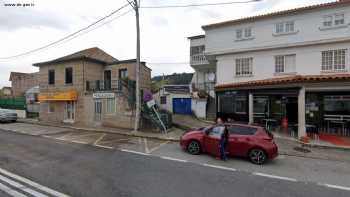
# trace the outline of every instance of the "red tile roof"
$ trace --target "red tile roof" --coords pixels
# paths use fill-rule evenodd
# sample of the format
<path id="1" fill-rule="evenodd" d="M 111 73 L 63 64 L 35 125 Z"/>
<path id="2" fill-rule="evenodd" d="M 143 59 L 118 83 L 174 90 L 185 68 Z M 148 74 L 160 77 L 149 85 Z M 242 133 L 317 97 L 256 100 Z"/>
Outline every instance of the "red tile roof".
<path id="1" fill-rule="evenodd" d="M 207 29 L 212 28 L 219 27 L 227 25 L 232 25 L 259 20 L 276 17 L 277 16 L 282 16 L 294 14 L 298 14 L 304 12 L 310 11 L 318 9 L 325 9 L 342 6 L 346 4 L 350 4 L 350 0 L 338 0 L 338 1 L 320 4 L 297 8 L 286 10 L 270 13 L 254 16 L 252 16 L 244 18 L 232 20 L 216 23 L 202 26 L 203 29 Z"/>
<path id="2" fill-rule="evenodd" d="M 288 84 L 304 83 L 321 82 L 326 82 L 350 80 L 350 74 L 330 74 L 326 75 L 299 75 L 287 77 L 273 78 L 261 80 L 256 80 L 244 82 L 231 83 L 227 84 L 223 84 L 215 86 L 215 90 L 219 91 L 222 90 L 236 88 L 241 88 L 265 86 L 273 85 Z"/>

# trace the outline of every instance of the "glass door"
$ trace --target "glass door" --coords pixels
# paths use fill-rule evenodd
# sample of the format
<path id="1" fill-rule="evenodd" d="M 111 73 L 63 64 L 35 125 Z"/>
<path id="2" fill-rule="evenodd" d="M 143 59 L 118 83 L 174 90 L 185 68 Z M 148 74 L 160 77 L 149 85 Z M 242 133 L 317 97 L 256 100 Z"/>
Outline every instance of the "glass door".
<path id="1" fill-rule="evenodd" d="M 75 118 L 75 102 L 73 101 L 68 101 L 67 103 L 66 101 L 65 112 L 65 121 L 68 122 L 74 122 Z"/>
<path id="2" fill-rule="evenodd" d="M 102 117 L 102 103 L 101 99 L 96 99 L 95 102 L 95 108 L 94 106 L 95 110 L 94 117 L 95 121 L 101 121 Z"/>

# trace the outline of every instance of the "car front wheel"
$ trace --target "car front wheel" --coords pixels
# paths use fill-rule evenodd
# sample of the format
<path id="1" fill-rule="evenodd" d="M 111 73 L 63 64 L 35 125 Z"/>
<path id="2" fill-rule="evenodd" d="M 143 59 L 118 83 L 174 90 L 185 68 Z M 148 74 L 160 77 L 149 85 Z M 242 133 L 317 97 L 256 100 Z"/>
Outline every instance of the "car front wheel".
<path id="1" fill-rule="evenodd" d="M 266 155 L 265 151 L 261 150 L 263 149 L 256 148 L 254 149 L 252 149 L 249 153 L 249 158 L 252 163 L 259 165 L 261 165 L 265 163 L 267 159 L 267 155 Z"/>
<path id="2" fill-rule="evenodd" d="M 196 155 L 200 154 L 201 150 L 200 143 L 197 141 L 194 140 L 190 141 L 190 142 L 187 147 L 187 151 L 191 154 Z"/>

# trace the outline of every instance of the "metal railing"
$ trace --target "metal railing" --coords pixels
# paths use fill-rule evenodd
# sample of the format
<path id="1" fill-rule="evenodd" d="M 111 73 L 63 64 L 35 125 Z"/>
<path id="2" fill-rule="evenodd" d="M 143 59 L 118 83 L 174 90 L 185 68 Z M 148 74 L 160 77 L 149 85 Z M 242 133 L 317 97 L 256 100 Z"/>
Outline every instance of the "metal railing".
<path id="1" fill-rule="evenodd" d="M 209 64 L 209 62 L 206 58 L 204 54 L 205 53 L 200 53 L 202 54 L 197 54 L 193 55 L 190 57 L 190 61 L 191 65 L 198 65 L 205 64 Z"/>
<path id="2" fill-rule="evenodd" d="M 193 83 L 192 85 L 192 89 L 195 90 L 203 90 L 207 92 L 214 90 L 215 86 L 215 82 L 207 82 L 203 83 Z"/>
<path id="3" fill-rule="evenodd" d="M 86 91 L 96 92 L 97 91 L 122 91 L 122 84 L 120 80 L 96 80 L 92 81 L 86 81 Z"/>

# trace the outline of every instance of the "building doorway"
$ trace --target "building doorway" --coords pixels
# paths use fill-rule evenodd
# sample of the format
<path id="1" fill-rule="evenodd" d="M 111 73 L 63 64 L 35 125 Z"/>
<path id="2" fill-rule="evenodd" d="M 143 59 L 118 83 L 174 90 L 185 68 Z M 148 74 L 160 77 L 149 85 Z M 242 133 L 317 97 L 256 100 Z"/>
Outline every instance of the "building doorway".
<path id="1" fill-rule="evenodd" d="M 286 100 L 286 116 L 288 120 L 289 123 L 296 124 L 298 123 L 298 101 L 296 97 L 288 97 Z"/>
<path id="2" fill-rule="evenodd" d="M 102 100 L 100 99 L 95 99 L 94 106 L 94 120 L 98 122 L 100 122 L 102 118 Z"/>
<path id="3" fill-rule="evenodd" d="M 73 101 L 67 101 L 65 105 L 65 115 L 64 122 L 73 123 L 75 119 L 75 102 Z"/>

